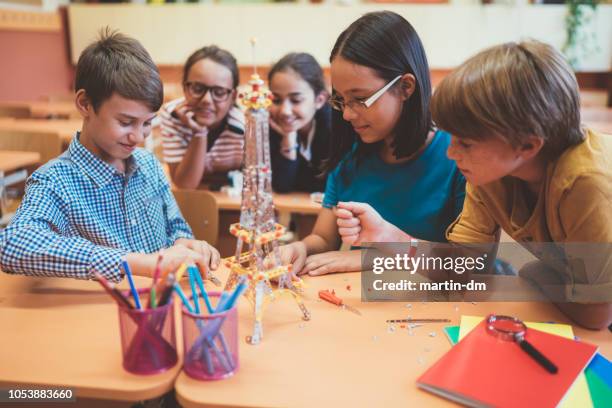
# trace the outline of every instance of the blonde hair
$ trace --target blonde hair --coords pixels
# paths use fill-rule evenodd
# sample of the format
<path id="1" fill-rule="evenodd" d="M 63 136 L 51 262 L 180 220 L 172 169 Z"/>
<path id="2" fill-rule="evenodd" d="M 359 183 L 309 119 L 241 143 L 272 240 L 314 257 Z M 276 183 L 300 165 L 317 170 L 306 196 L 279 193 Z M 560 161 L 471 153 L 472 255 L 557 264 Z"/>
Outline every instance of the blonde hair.
<path id="1" fill-rule="evenodd" d="M 552 47 L 539 41 L 530 40 L 518 43 L 512 42 L 489 48 L 470 58 L 445 78 L 437 88 L 432 99 L 432 115 L 437 126 L 459 137 L 480 140 L 492 137 L 504 139 L 513 146 L 520 146 L 528 136 L 534 135 L 544 139 L 543 154 L 550 158 L 558 157 L 565 149 L 581 142 L 584 136 L 580 127 L 580 106 L 578 85 L 574 74 L 562 55 Z"/>

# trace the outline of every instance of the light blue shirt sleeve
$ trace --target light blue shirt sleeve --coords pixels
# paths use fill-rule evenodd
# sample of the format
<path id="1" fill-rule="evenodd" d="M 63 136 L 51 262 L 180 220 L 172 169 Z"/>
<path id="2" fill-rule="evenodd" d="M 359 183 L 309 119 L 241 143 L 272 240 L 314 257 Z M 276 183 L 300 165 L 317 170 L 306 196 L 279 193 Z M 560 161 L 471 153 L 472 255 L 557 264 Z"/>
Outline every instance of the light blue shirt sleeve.
<path id="1" fill-rule="evenodd" d="M 67 277 L 81 279 L 91 279 L 95 270 L 112 282 L 119 282 L 121 278 L 119 267 L 122 257 L 128 252 L 122 249 L 100 246 L 82 237 L 61 235 L 68 221 L 64 211 L 61 197 L 51 186 L 52 182 L 43 176 L 29 179 L 24 199 L 12 222 L 0 235 L 0 269 L 5 272 L 37 276 Z"/>

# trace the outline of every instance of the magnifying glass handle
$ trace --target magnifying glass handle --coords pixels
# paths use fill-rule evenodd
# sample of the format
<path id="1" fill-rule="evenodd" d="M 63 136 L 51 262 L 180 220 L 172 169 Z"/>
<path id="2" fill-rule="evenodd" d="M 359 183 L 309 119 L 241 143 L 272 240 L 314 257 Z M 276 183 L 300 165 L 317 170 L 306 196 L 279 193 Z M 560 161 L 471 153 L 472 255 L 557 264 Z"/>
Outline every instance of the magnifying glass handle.
<path id="1" fill-rule="evenodd" d="M 521 348 L 528 354 L 537 362 L 549 372 L 552 374 L 557 374 L 558 370 L 557 366 L 554 364 L 527 341 L 523 339 L 518 341 Z"/>

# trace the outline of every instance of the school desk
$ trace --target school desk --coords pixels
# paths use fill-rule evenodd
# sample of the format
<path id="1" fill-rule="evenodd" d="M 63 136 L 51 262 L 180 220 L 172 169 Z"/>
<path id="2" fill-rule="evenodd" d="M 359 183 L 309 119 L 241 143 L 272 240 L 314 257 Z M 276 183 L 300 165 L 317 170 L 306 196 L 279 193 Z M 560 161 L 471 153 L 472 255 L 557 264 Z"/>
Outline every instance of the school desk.
<path id="1" fill-rule="evenodd" d="M 5 107 L 11 107 L 20 108 L 24 107 L 29 109 L 31 117 L 40 118 L 63 118 L 65 119 L 77 116 L 78 112 L 73 101 L 0 101 L 0 106 Z"/>
<path id="2" fill-rule="evenodd" d="M 36 278 L 0 273 L 0 362 L 0 389 L 10 386 L 71 387 L 78 397 L 133 401 L 159 396 L 175 387 L 179 402 L 186 407 L 209 406 L 451 406 L 449 402 L 416 389 L 415 379 L 451 347 L 441 329 L 447 325 L 457 325 L 461 314 L 484 315 L 490 312 L 510 314 L 531 321 L 568 322 L 552 305 L 543 303 L 411 303 L 411 308 L 406 307 L 407 303 L 360 303 L 359 273 L 338 274 L 306 279 L 305 302 L 312 315 L 311 321 L 303 322 L 299 310 L 291 298 L 281 297 L 266 308 L 264 319 L 264 339 L 258 346 L 249 346 L 241 340 L 252 330 L 252 311 L 244 298 L 239 303 L 240 368 L 234 377 L 222 381 L 206 382 L 192 380 L 177 368 L 157 376 L 136 376 L 122 370 L 116 307 L 96 282 L 54 278 Z M 452 323 L 430 324 L 415 328 L 412 336 L 397 324 L 395 332 L 389 332 L 385 319 L 407 317 L 450 318 Z M 609 358 L 612 353 L 612 341 L 607 331 L 594 332 L 574 327 L 575 334 L 583 340 L 599 345 L 601 353 Z M 330 304 L 318 301 L 316 295 L 319 289 L 332 289 L 363 314 L 358 316 Z M 486 277 L 485 281 L 505 285 L 508 277 Z M 222 270 L 217 273 L 223 282 L 228 271 Z M 148 280 L 137 278 L 137 285 L 142 286 Z M 181 334 L 178 330 L 177 341 L 181 350 Z M 529 286 L 521 284 L 522 290 L 529 291 Z M 214 287 L 207 281 L 209 291 Z"/>
<path id="3" fill-rule="evenodd" d="M 0 387 L 5 389 L 10 386 L 65 387 L 72 388 L 77 397 L 87 398 L 136 401 L 158 397 L 172 389 L 174 381 L 180 369 L 180 363 L 172 369 L 164 373 L 151 376 L 137 376 L 123 370 L 117 307 L 97 282 L 57 278 L 37 278 L 13 275 L 0 272 L 0 382 Z M 141 285 L 150 279 L 136 279 Z M 127 288 L 127 282 L 123 282 L 121 287 Z"/>
<path id="4" fill-rule="evenodd" d="M 0 130 L 13 131 L 40 132 L 51 132 L 59 134 L 63 144 L 65 146 L 69 145 L 75 133 L 81 130 L 82 126 L 82 119 L 52 119 L 48 120 L 42 119 L 22 119 L 0 118 Z"/>
<path id="5" fill-rule="evenodd" d="M 311 200 L 309 193 L 297 192 L 291 193 L 273 193 L 273 200 L 275 208 L 278 212 L 285 213 L 318 214 L 321 208 L 321 205 Z M 220 210 L 240 210 L 241 201 L 241 197 L 232 197 L 223 192 L 213 191 L 212 194 L 217 201 Z"/>
<path id="6" fill-rule="evenodd" d="M 531 302 L 523 303 L 498 302 L 436 303 L 406 302 L 360 303 L 360 273 L 330 275 L 307 279 L 305 302 L 313 317 L 307 322 L 302 321 L 300 312 L 292 299 L 284 296 L 266 306 L 263 321 L 264 337 L 260 345 L 252 346 L 244 343 L 244 336 L 251 334 L 253 317 L 250 305 L 244 299 L 239 303 L 240 368 L 232 378 L 208 383 L 192 379 L 183 372 L 179 374 L 175 386 L 178 402 L 185 407 L 386 407 L 457 406 L 443 399 L 417 389 L 415 380 L 451 347 L 443 331 L 443 326 L 458 325 L 461 314 L 484 316 L 491 312 L 515 316 L 528 321 L 553 321 L 564 324 L 569 322 L 552 304 Z M 599 345 L 601 354 L 612 358 L 612 337 L 608 331 L 595 332 L 574 327 L 575 335 L 586 341 Z M 407 318 L 450 318 L 452 323 L 427 324 L 412 329 L 413 335 L 396 323 L 394 332 L 390 332 L 386 319 Z M 363 315 L 359 316 L 318 299 L 317 294 L 320 289 L 334 289 L 348 305 L 356 307 Z M 513 284 L 504 276 L 487 276 L 484 281 L 501 285 Z M 517 285 L 523 292 L 534 291 L 526 282 L 520 281 Z"/>

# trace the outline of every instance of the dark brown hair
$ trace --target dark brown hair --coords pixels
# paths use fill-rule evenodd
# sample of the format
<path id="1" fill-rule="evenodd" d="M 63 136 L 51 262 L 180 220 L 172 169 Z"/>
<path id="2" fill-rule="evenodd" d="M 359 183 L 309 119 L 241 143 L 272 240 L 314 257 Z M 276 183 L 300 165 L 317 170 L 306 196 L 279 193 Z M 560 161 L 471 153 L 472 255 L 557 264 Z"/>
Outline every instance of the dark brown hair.
<path id="1" fill-rule="evenodd" d="M 236 88 L 239 84 L 239 72 L 236 59 L 230 52 L 213 45 L 209 46 L 206 46 L 197 50 L 190 55 L 184 65 L 183 70 L 183 84 L 187 81 L 189 71 L 194 64 L 203 59 L 209 59 L 229 69 L 232 75 L 233 83 L 233 88 Z"/>
<path id="2" fill-rule="evenodd" d="M 437 126 L 460 138 L 480 140 L 492 137 L 499 137 L 517 148 L 525 141 L 526 137 L 534 135 L 542 138 L 544 142 L 542 153 L 545 158 L 557 157 L 566 149 L 583 141 L 583 134 L 580 127 L 580 112 L 579 91 L 575 76 L 570 67 L 561 54 L 551 46 L 534 40 L 517 43 L 513 42 L 489 48 L 470 58 L 444 79 L 437 88 L 432 99 L 432 115 Z"/>
<path id="3" fill-rule="evenodd" d="M 273 75 L 278 72 L 284 72 L 290 70 L 298 74 L 304 81 L 308 83 L 314 92 L 315 96 L 317 96 L 325 91 L 326 87 L 322 68 L 312 55 L 307 53 L 289 53 L 274 64 L 268 74 L 268 82 L 271 82 Z"/>
<path id="4" fill-rule="evenodd" d="M 148 53 L 138 41 L 110 29 L 106 27 L 100 31 L 99 39 L 91 44 L 81 53 L 76 67 L 75 86 L 75 91 L 84 89 L 96 112 L 102 103 L 116 92 L 125 98 L 144 102 L 154 113 L 161 107 L 163 100 L 163 86 L 156 66 Z"/>
<path id="5" fill-rule="evenodd" d="M 410 23 L 399 14 L 389 11 L 366 13 L 350 25 L 337 39 L 330 56 L 330 63 L 339 56 L 351 62 L 373 69 L 380 78 L 390 81 L 399 75 L 410 74 L 414 75 L 416 82 L 414 94 L 404 102 L 402 112 L 394 130 L 393 148 L 395 157 L 400 158 L 411 156 L 423 146 L 432 127 L 432 122 L 429 107 L 431 95 L 430 73 L 424 48 L 418 35 Z M 373 154 L 379 150 L 382 143 L 366 144 L 362 142 L 350 124 L 343 119 L 341 112 L 334 112 L 332 118 L 332 132 L 334 141 L 331 145 L 330 158 L 325 164 L 325 171 L 331 171 L 351 149 L 355 141 L 357 145 L 353 158 L 357 164 L 366 156 Z"/>

